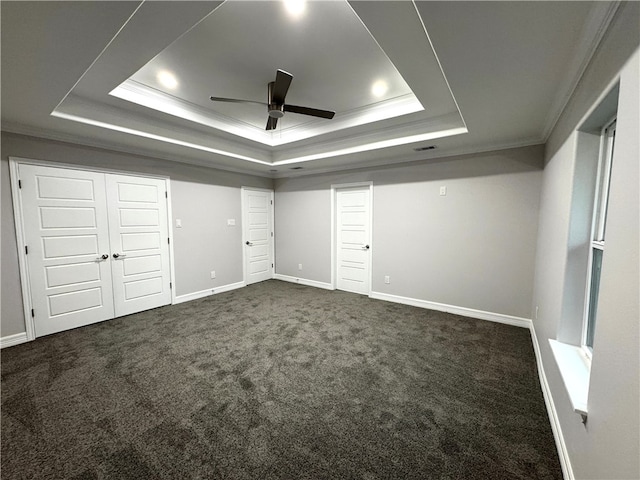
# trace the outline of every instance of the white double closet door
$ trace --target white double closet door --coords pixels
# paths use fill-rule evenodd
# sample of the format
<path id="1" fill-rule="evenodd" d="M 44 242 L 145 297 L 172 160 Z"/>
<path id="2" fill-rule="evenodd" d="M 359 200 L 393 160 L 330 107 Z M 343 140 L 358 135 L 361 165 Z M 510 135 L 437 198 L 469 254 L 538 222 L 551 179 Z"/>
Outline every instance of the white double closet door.
<path id="1" fill-rule="evenodd" d="M 166 180 L 24 164 L 19 164 L 19 170 L 22 219 L 32 312 L 36 336 L 41 336 L 165 305 L 171 303 L 166 186 Z"/>

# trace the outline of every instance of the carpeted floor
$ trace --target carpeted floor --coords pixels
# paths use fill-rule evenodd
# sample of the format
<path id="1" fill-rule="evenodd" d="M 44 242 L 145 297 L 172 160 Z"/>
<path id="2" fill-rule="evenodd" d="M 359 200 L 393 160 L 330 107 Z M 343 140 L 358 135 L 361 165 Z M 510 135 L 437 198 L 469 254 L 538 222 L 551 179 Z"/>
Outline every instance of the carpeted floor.
<path id="1" fill-rule="evenodd" d="M 43 338 L 2 351 L 1 472 L 3 479 L 532 479 L 562 479 L 562 475 L 539 384 L 529 332 L 525 329 L 375 300 L 343 292 L 322 290 L 273 280 L 187 303 L 169 306 Z"/>

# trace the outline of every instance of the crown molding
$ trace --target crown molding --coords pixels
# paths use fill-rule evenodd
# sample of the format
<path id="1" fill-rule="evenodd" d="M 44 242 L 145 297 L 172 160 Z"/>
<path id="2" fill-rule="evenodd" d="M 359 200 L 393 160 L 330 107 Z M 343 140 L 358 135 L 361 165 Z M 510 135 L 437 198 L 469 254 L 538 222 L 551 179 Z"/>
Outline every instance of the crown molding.
<path id="1" fill-rule="evenodd" d="M 15 123 L 3 122 L 1 126 L 2 132 L 32 137 L 38 140 L 50 140 L 74 145 L 100 149 L 114 152 L 179 163 L 263 178 L 288 178 L 332 173 L 378 169 L 382 167 L 397 168 L 413 164 L 426 162 L 458 156 L 519 148 L 544 144 L 545 140 L 541 138 L 529 138 L 511 142 L 501 142 L 483 145 L 479 147 L 467 146 L 451 150 L 431 150 L 429 156 L 415 152 L 411 152 L 403 155 L 391 155 L 375 160 L 368 160 L 366 164 L 345 165 L 344 167 L 325 167 L 317 168 L 311 167 L 307 170 L 291 170 L 289 165 L 274 166 L 279 172 L 264 172 L 215 164 L 202 160 L 181 157 L 165 154 L 160 151 L 144 149 L 120 145 L 114 142 L 104 142 L 82 136 L 56 132 Z"/>
<path id="2" fill-rule="evenodd" d="M 579 84 L 587 68 L 591 62 L 612 21 L 622 2 L 618 0 L 610 2 L 595 2 L 583 30 L 580 41 L 572 58 L 572 62 L 568 69 L 569 74 L 566 75 L 558 88 L 558 92 L 547 115 L 544 125 L 542 136 L 546 143 Z"/>
<path id="3" fill-rule="evenodd" d="M 147 149 L 121 145 L 115 142 L 101 141 L 88 137 L 43 129 L 10 122 L 3 122 L 0 129 L 4 133 L 20 135 L 31 137 L 37 140 L 47 140 L 85 147 L 100 149 L 123 154 L 128 154 L 148 158 L 152 160 L 161 160 L 173 163 L 178 163 L 202 167 L 217 170 L 263 178 L 273 178 L 273 173 L 261 172 L 249 169 L 226 166 L 192 158 L 178 157 L 153 149 Z"/>
<path id="4" fill-rule="evenodd" d="M 277 130 L 277 135 L 243 121 L 219 114 L 201 106 L 166 93 L 133 80 L 129 79 L 111 91 L 108 95 L 173 116 L 232 134 L 271 147 L 284 145 L 344 129 L 372 123 L 422 111 L 425 109 L 415 95 L 411 93 L 344 112 L 339 112 L 332 122 L 313 120 Z"/>
<path id="5" fill-rule="evenodd" d="M 468 155 L 472 155 L 540 145 L 544 145 L 545 141 L 538 136 L 510 142 L 498 142 L 484 145 L 480 147 L 468 146 L 444 151 L 430 150 L 428 156 L 416 152 L 412 152 L 401 155 L 389 156 L 375 160 L 367 160 L 365 164 L 353 164 L 342 167 L 334 167 L 317 168 L 306 170 L 289 170 L 290 166 L 284 165 L 288 171 L 280 170 L 271 177 L 276 179 L 289 178 L 337 173 L 343 174 L 347 173 L 377 170 L 384 168 L 399 168 L 433 162 L 439 160 Z"/>

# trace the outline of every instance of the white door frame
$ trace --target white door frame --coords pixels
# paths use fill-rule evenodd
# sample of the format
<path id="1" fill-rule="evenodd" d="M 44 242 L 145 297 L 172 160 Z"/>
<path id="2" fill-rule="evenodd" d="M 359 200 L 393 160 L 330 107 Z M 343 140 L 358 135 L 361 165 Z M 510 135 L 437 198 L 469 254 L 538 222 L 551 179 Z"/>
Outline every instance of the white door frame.
<path id="1" fill-rule="evenodd" d="M 271 232 L 272 236 L 270 236 L 270 254 L 273 266 L 271 269 L 271 279 L 273 279 L 275 274 L 275 231 L 274 198 L 274 190 L 262 188 L 241 186 L 241 211 L 242 233 L 242 251 L 243 273 L 243 286 L 247 286 L 247 263 L 245 243 L 245 239 L 248 238 L 248 233 L 246 229 L 248 223 L 247 223 L 245 207 L 245 190 L 258 191 L 268 193 L 270 194 L 270 212 Z"/>
<path id="2" fill-rule="evenodd" d="M 19 165 L 22 164 L 94 172 L 99 173 L 135 176 L 165 180 L 167 196 L 167 214 L 169 242 L 170 279 L 172 287 L 171 292 L 171 304 L 175 303 L 175 271 L 173 247 L 174 241 L 173 237 L 170 181 L 169 177 L 156 175 L 108 169 L 104 168 L 72 164 L 10 156 L 9 161 L 10 176 L 17 249 L 22 295 L 23 310 L 27 341 L 35 340 L 35 324 L 31 312 L 31 289 L 29 279 L 28 263 L 25 257 L 25 249 L 26 243 L 22 213 L 22 199 L 20 194 L 19 177 Z"/>
<path id="3" fill-rule="evenodd" d="M 372 241 L 373 233 L 373 181 L 365 181 L 331 185 L 331 284 L 332 290 L 336 290 L 337 286 L 337 231 L 336 227 L 337 217 L 337 190 L 356 187 L 369 187 L 369 236 L 368 243 L 371 247 L 369 251 L 369 290 L 368 295 L 371 296 L 372 286 L 372 263 L 373 253 L 375 246 Z"/>

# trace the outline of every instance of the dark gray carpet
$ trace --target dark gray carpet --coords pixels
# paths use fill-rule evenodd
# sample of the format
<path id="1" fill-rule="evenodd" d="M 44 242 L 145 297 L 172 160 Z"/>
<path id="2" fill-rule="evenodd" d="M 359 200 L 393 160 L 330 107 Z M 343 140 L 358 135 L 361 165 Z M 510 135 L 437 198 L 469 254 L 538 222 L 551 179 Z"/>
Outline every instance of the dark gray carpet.
<path id="1" fill-rule="evenodd" d="M 528 330 L 380 301 L 338 291 L 331 292 L 273 280 L 183 304 L 166 307 L 43 338 L 2 351 L 1 469 L 3 479 L 504 479 L 562 479 L 562 475 L 539 384 Z"/>

